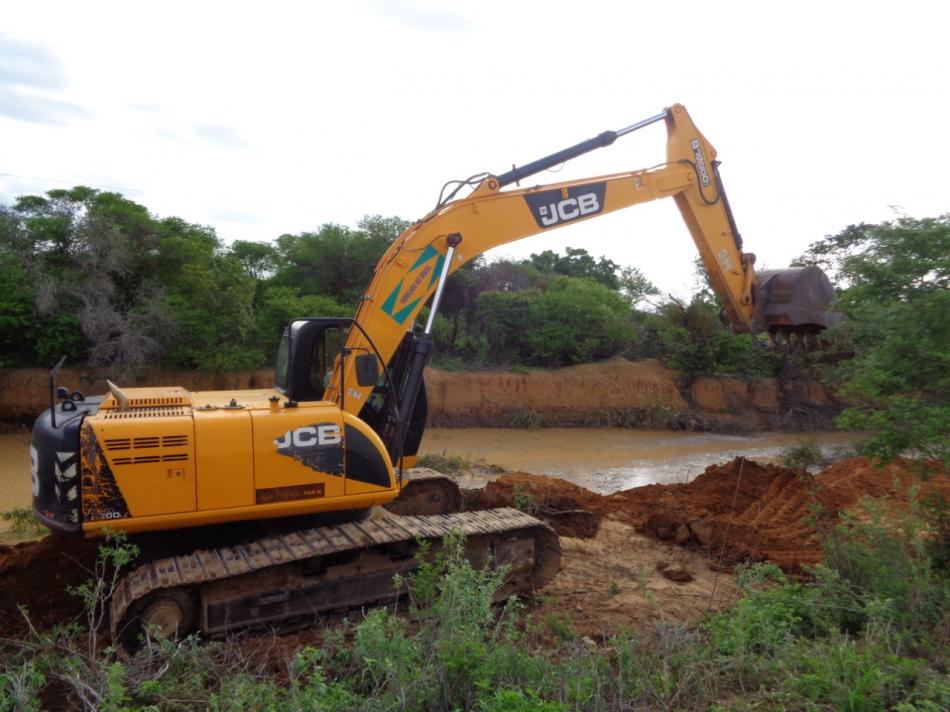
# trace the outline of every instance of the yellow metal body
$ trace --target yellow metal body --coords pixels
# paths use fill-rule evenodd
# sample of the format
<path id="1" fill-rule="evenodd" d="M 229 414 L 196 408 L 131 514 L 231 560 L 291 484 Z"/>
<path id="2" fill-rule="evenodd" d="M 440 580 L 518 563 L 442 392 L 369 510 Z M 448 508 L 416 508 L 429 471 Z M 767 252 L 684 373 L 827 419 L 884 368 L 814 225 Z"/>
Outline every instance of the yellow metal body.
<path id="1" fill-rule="evenodd" d="M 291 405 L 278 390 L 190 393 L 178 388 L 129 389 L 126 404 L 111 395 L 84 424 L 81 439 L 83 530 L 88 535 L 100 535 L 105 527 L 130 532 L 180 528 L 233 521 L 362 508 L 385 503 L 398 496 L 399 486 L 384 446 L 374 431 L 357 417 L 373 387 L 358 385 L 352 357 L 341 374 L 339 358 L 322 401 Z M 755 282 L 752 256 L 740 252 L 714 166 L 716 152 L 680 104 L 667 109 L 667 162 L 661 166 L 577 181 L 502 191 L 496 178 L 486 177 L 471 195 L 438 208 L 401 234 L 381 259 L 355 318 L 373 341 L 372 346 L 358 329 L 351 329 L 347 344 L 354 353 L 377 353 L 388 363 L 414 320 L 433 292 L 443 269 L 450 274 L 490 248 L 563 225 L 665 197 L 674 197 L 735 329 L 748 330 L 752 317 L 750 292 Z M 338 469 L 333 461 L 326 471 L 288 455 L 295 439 L 325 438 L 329 448 L 346 433 L 363 435 L 385 460 L 385 484 L 365 482 L 344 457 Z M 445 264 L 448 236 L 456 233 L 463 237 L 450 264 Z"/>
<path id="2" fill-rule="evenodd" d="M 81 478 L 84 533 L 100 536 L 106 528 L 130 533 L 370 507 L 391 501 L 399 492 L 394 470 L 386 461 L 388 481 L 384 486 L 348 478 L 342 436 L 351 427 L 370 440 L 381 453 L 386 451 L 375 432 L 355 416 L 341 411 L 334 403 L 321 401 L 288 406 L 285 396 L 275 390 L 227 392 L 188 392 L 178 388 L 136 388 L 122 391 L 131 401 L 125 409 L 114 397 L 107 397 L 96 414 L 86 417 L 81 438 Z M 312 441 L 322 433 L 339 453 L 340 471 L 324 471 L 281 452 L 281 445 L 296 436 Z"/>

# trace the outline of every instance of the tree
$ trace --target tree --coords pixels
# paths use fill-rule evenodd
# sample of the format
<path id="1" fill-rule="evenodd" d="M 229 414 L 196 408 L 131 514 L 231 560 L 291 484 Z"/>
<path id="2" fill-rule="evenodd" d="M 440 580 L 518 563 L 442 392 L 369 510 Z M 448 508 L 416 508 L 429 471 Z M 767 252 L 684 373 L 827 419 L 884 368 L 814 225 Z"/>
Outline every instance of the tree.
<path id="1" fill-rule="evenodd" d="M 702 292 L 694 295 L 688 304 L 673 299 L 660 305 L 655 314 L 647 315 L 635 349 L 639 357 L 658 357 L 689 380 L 703 375 L 752 377 L 775 376 L 783 361 L 780 355 L 766 351 L 756 338 L 748 334 L 734 334 L 722 324 L 718 316 L 719 306 L 709 301 Z"/>
<path id="2" fill-rule="evenodd" d="M 52 364 L 60 357 L 127 370 L 149 363 L 218 369 L 257 366 L 265 349 L 255 341 L 253 303 L 257 282 L 240 260 L 223 248 L 213 229 L 172 217 L 157 220 L 146 208 L 118 194 L 81 187 L 50 191 L 43 196 L 21 196 L 11 208 L 0 209 L 0 344 L 4 345 L 4 365 Z"/>
<path id="3" fill-rule="evenodd" d="M 279 262 L 279 254 L 273 243 L 236 240 L 230 246 L 231 254 L 239 260 L 244 267 L 246 272 L 259 281 L 271 277 L 276 272 Z"/>
<path id="4" fill-rule="evenodd" d="M 277 250 L 281 261 L 274 279 L 276 285 L 297 287 L 303 295 L 325 295 L 350 306 L 348 311 L 354 311 L 373 274 L 376 264 L 386 249 L 409 223 L 394 217 L 366 216 L 359 222 L 357 230 L 336 224 L 325 224 L 316 232 L 280 236 L 277 240 Z"/>
<path id="5" fill-rule="evenodd" d="M 6 211 L 0 229 L 0 249 L 17 267 L 10 266 L 8 279 L 17 279 L 34 308 L 27 310 L 25 298 L 4 303 L 5 323 L 10 326 L 15 312 L 32 321 L 32 354 L 21 348 L 17 360 L 23 363 L 49 363 L 65 353 L 71 360 L 128 365 L 140 363 L 155 355 L 157 348 L 155 333 L 163 326 L 155 309 L 143 307 L 151 295 L 144 285 L 148 255 L 154 238 L 153 221 L 145 208 L 121 196 L 80 186 L 69 190 L 52 190 L 44 196 L 22 196 Z M 147 310 L 152 318 L 143 317 Z"/>
<path id="6" fill-rule="evenodd" d="M 635 308 L 648 297 L 659 295 L 659 290 L 642 272 L 639 268 L 627 266 L 621 269 L 618 279 L 620 292 L 631 308 Z"/>
<path id="7" fill-rule="evenodd" d="M 627 306 L 618 294 L 593 279 L 556 276 L 543 288 L 531 288 L 517 292 L 487 291 L 478 296 L 478 306 L 483 334 L 491 334 L 491 339 L 484 342 L 482 357 L 487 361 L 504 361 L 546 366 L 561 366 L 611 356 L 622 350 L 633 334 Z"/>
<path id="8" fill-rule="evenodd" d="M 564 257 L 550 250 L 530 255 L 530 263 L 543 274 L 556 274 L 574 277 L 584 277 L 596 280 L 608 288 L 615 291 L 621 287 L 617 274 L 620 265 L 602 256 L 597 260 L 584 249 L 567 247 Z"/>
<path id="9" fill-rule="evenodd" d="M 885 223 L 852 225 L 811 245 L 798 263 L 816 264 L 833 273 L 839 284 L 838 302 L 852 335 L 855 357 L 837 368 L 834 373 L 846 395 L 857 404 L 843 412 L 838 425 L 848 428 L 873 431 L 865 452 L 885 461 L 911 448 L 950 464 L 950 273 L 950 214 L 935 218 L 916 219 L 905 216 Z"/>

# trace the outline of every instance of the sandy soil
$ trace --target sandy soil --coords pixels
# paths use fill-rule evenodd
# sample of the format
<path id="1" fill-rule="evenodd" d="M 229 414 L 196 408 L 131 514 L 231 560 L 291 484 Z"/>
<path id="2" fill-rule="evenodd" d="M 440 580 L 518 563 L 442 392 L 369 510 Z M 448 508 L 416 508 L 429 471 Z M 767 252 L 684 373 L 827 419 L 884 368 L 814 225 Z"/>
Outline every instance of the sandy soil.
<path id="1" fill-rule="evenodd" d="M 635 630 L 638 624 L 655 620 L 676 623 L 690 622 L 713 610 L 729 605 L 735 598 L 737 590 L 731 574 L 710 569 L 706 555 L 636 533 L 631 526 L 615 520 L 603 520 L 594 538 L 561 537 L 563 555 L 561 570 L 540 596 L 540 604 L 532 613 L 541 621 L 554 617 L 566 621 L 575 633 L 597 640 L 625 630 Z"/>

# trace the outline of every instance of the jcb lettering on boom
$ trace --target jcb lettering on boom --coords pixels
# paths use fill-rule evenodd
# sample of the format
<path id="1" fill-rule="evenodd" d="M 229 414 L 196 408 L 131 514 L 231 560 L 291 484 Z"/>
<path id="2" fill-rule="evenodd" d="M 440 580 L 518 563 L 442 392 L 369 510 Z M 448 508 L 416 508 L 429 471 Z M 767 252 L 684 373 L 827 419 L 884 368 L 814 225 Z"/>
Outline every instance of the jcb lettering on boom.
<path id="1" fill-rule="evenodd" d="M 524 197 L 539 227 L 548 228 L 602 212 L 603 206 L 605 186 L 602 182 L 569 188 L 526 194 Z"/>

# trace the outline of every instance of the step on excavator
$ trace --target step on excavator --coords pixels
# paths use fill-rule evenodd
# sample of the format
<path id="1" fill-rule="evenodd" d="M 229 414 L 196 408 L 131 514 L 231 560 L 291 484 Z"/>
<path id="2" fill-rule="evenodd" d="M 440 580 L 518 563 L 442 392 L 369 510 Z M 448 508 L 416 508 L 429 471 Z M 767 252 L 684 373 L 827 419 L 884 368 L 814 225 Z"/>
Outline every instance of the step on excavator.
<path id="1" fill-rule="evenodd" d="M 685 108 L 679 104 L 617 131 L 609 131 L 521 167 L 447 183 L 435 208 L 400 235 L 381 258 L 354 318 L 294 318 L 283 331 L 272 389 L 192 393 L 180 387 L 124 387 L 108 382 L 109 393 L 89 397 L 55 385 L 59 363 L 50 374 L 50 408 L 35 421 L 30 452 L 33 504 L 37 518 L 55 533 L 99 538 L 110 531 L 124 532 L 143 550 L 134 568 L 123 577 L 110 603 L 113 639 L 131 650 L 147 628 L 172 637 L 197 631 L 209 638 L 260 626 L 279 628 L 306 624 L 322 614 L 394 599 L 394 575 L 412 571 L 423 540 L 435 550 L 446 533 L 463 531 L 467 557 L 477 566 L 505 566 L 508 574 L 498 599 L 543 587 L 558 572 L 560 541 L 549 525 L 513 508 L 461 513 L 459 488 L 448 478 L 412 469 L 426 423 L 425 366 L 433 346 L 432 327 L 448 275 L 492 247 L 667 196 L 677 204 L 723 306 L 722 317 L 737 332 L 765 332 L 783 339 L 811 338 L 841 320 L 830 308 L 834 292 L 826 276 L 815 267 L 755 273 L 753 255 L 744 251 L 722 182 L 716 151 L 694 124 Z M 667 162 L 652 168 L 553 184 L 521 187 L 525 179 L 658 121 L 666 123 Z M 415 323 L 424 305 L 431 304 L 425 325 Z"/>

